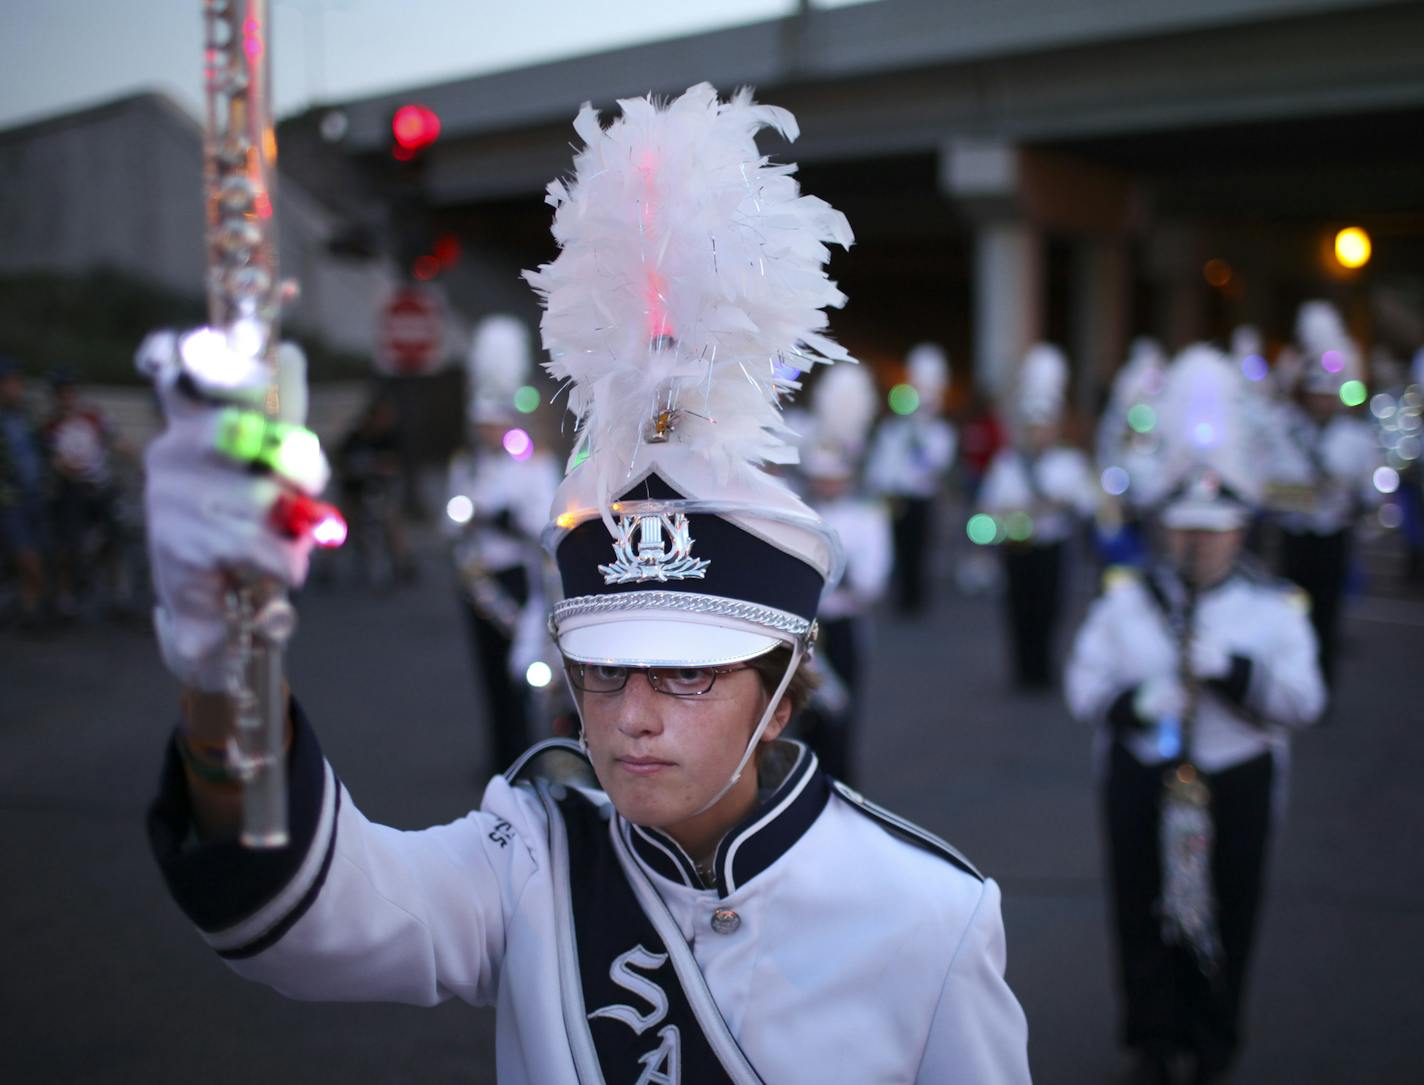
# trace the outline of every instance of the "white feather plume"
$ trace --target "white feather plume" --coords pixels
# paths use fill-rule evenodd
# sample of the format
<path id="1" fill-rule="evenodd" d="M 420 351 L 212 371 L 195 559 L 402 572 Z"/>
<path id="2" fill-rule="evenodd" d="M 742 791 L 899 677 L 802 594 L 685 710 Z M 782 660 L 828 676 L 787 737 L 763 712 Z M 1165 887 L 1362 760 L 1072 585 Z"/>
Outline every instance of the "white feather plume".
<path id="1" fill-rule="evenodd" d="M 664 106 L 646 98 L 619 101 L 621 115 L 604 129 L 596 111 L 586 103 L 573 124 L 584 145 L 575 155 L 573 177 L 549 184 L 547 200 L 555 209 L 553 233 L 561 251 L 554 261 L 524 275 L 545 302 L 541 330 L 551 376 L 571 383 L 568 405 L 594 454 L 586 467 L 599 473 L 597 492 L 603 503 L 637 466 L 649 422 L 669 406 L 679 412 L 670 440 L 704 453 L 723 477 L 765 462 L 795 462 L 794 436 L 782 424 L 778 402 L 795 384 L 784 374 L 822 362 L 854 360 L 826 334 L 826 308 L 843 306 L 845 298 L 825 272 L 831 242 L 848 248 L 854 238 L 844 216 L 816 197 L 801 195 L 792 164 L 774 164 L 756 148 L 755 135 L 768 126 L 793 141 L 799 133 L 793 116 L 784 109 L 754 103 L 748 89 L 725 102 L 704 82 Z"/>
<path id="2" fill-rule="evenodd" d="M 1256 450 L 1245 411 L 1246 388 L 1236 368 L 1223 353 L 1208 344 L 1195 344 L 1184 349 L 1168 368 L 1165 389 L 1158 407 L 1159 425 L 1164 443 L 1165 459 L 1163 480 L 1168 488 L 1199 470 L 1212 469 L 1235 491 L 1253 500 L 1259 495 L 1258 473 L 1261 456 Z"/>
<path id="3" fill-rule="evenodd" d="M 507 414 L 512 410 L 513 396 L 526 381 L 531 364 L 531 337 L 527 325 L 516 317 L 506 314 L 492 314 L 481 321 L 474 331 L 467 360 L 468 383 L 470 390 L 468 413 L 473 421 L 487 415 Z"/>

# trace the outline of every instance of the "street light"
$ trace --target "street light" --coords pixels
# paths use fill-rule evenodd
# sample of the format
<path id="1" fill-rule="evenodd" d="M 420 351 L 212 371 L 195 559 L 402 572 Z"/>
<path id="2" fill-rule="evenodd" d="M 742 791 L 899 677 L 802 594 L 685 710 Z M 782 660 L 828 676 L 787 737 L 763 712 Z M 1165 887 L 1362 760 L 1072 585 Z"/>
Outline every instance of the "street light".
<path id="1" fill-rule="evenodd" d="M 1368 233 L 1361 228 L 1353 226 L 1341 229 L 1335 236 L 1334 243 L 1335 258 L 1345 268 L 1355 270 L 1364 266 L 1371 259 L 1372 243 Z"/>

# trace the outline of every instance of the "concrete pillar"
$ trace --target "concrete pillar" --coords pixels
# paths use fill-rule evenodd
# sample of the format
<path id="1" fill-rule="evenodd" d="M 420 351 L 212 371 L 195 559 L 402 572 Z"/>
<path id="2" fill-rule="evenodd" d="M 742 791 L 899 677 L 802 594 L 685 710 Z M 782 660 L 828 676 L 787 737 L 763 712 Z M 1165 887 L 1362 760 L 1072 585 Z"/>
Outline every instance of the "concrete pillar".
<path id="1" fill-rule="evenodd" d="M 1075 403 L 1080 413 L 1090 417 L 1095 413 L 1116 369 L 1125 357 L 1129 318 L 1129 289 L 1128 260 L 1125 242 L 1115 237 L 1094 237 L 1075 242 L 1073 246 L 1070 290 L 1071 320 L 1071 338 L 1068 349 L 1075 372 Z"/>
<path id="2" fill-rule="evenodd" d="M 974 248 L 974 370 L 977 387 L 992 396 L 1009 390 L 1016 367 L 1027 347 L 1042 336 L 1044 257 L 1042 233 L 1024 221 L 982 221 L 976 228 Z"/>

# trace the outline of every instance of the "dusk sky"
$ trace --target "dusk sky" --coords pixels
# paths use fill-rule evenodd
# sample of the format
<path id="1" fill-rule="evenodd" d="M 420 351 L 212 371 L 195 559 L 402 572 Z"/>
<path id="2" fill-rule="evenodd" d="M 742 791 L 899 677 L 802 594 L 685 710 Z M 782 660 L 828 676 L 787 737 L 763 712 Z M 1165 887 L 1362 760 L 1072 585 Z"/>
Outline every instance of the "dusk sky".
<path id="1" fill-rule="evenodd" d="M 465 76 L 774 17 L 793 11 L 797 0 L 601 0 L 453 0 L 274 0 L 274 90 L 279 116 L 319 102 Z M 163 90 L 197 114 L 201 100 L 201 0 L 145 0 L 121 4 L 100 0 L 6 0 L 0 7 L 0 128 L 145 90 Z M 814 0 L 815 7 L 835 7 L 863 0 Z"/>

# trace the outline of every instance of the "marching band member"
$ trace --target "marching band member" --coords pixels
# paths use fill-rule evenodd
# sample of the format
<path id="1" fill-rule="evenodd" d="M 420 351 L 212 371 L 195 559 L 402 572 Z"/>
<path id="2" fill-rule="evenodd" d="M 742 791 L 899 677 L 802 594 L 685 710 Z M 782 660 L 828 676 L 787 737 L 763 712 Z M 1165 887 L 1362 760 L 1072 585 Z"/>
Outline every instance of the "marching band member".
<path id="1" fill-rule="evenodd" d="M 1349 412 L 1341 397 L 1347 383 L 1363 381 L 1360 351 L 1349 336 L 1337 310 L 1327 302 L 1315 301 L 1303 304 L 1297 320 L 1300 368 L 1295 400 L 1278 407 L 1271 496 L 1281 530 L 1280 572 L 1307 592 L 1311 601 L 1310 613 L 1319 645 L 1321 666 L 1328 683 L 1334 676 L 1340 607 L 1351 562 L 1353 529 L 1362 512 L 1378 501 L 1372 475 L 1380 463 L 1378 442 L 1369 424 Z"/>
<path id="2" fill-rule="evenodd" d="M 222 756 L 232 708 L 224 695 L 189 691 L 149 827 L 171 893 L 233 970 L 297 998 L 437 1002 L 453 997 L 497 1007 L 497 1075 L 505 1083 L 887 1081 L 1027 1082 L 1026 1021 L 1006 983 L 998 888 L 949 847 L 826 777 L 810 750 L 779 737 L 806 696 L 818 598 L 837 573 L 836 543 L 819 518 L 759 464 L 795 460 L 776 407 L 787 387 L 771 362 L 792 352 L 807 361 L 849 360 L 825 333 L 825 308 L 845 301 L 823 270 L 829 246 L 853 240 L 845 219 L 756 149 L 755 133 L 769 126 L 794 139 L 794 118 L 741 92 L 725 103 L 704 83 L 668 104 L 633 98 L 606 129 L 587 105 L 574 125 L 583 142 L 572 177 L 549 186 L 559 257 L 528 276 L 547 307 L 541 326 L 553 376 L 567 380 L 582 439 L 556 497 L 546 535 L 565 593 L 550 618 L 581 717 L 581 738 L 540 744 L 489 784 L 482 808 L 447 826 L 400 833 L 367 821 L 322 754 L 313 722 L 291 701 L 291 845 L 255 856 L 231 843 L 237 792 Z M 258 563 L 296 584 L 304 573 L 304 543 L 266 534 L 252 477 L 204 460 L 173 424 L 157 445 L 222 485 L 232 514 L 246 508 L 251 524 L 219 556 L 230 564 Z M 162 603 L 219 617 L 208 553 L 160 545 Z M 151 456 L 154 523 L 168 541 L 206 530 L 201 518 L 169 500 L 162 455 Z M 205 670 L 180 651 L 169 662 L 190 683 Z"/>
<path id="3" fill-rule="evenodd" d="M 865 472 L 870 490 L 888 500 L 892 509 L 897 611 L 906 615 L 923 613 L 929 608 L 932 592 L 928 563 L 936 531 L 935 504 L 945 478 L 954 464 L 957 442 L 954 427 L 941 416 L 950 379 L 948 360 L 942 348 L 932 343 L 922 343 L 911 349 L 906 360 L 909 386 L 916 392 L 917 404 L 908 415 L 892 414 L 883 419 L 876 432 Z"/>
<path id="4" fill-rule="evenodd" d="M 1285 774 L 1288 731 L 1316 720 L 1325 702 L 1313 637 L 1299 591 L 1265 576 L 1242 558 L 1242 541 L 1260 490 L 1242 412 L 1243 382 L 1214 348 L 1199 346 L 1187 349 L 1170 368 L 1161 413 L 1169 490 L 1157 513 L 1162 532 L 1155 565 L 1141 572 L 1113 569 L 1076 638 L 1064 678 L 1067 703 L 1076 718 L 1097 724 L 1097 750 L 1122 1004 L 1121 1041 L 1139 1057 L 1131 1081 L 1167 1082 L 1180 1057 L 1190 1061 L 1193 1082 L 1217 1081 L 1239 1049 L 1242 1005 L 1276 793 Z M 1187 793 L 1202 806 L 1176 807 L 1167 780 L 1205 786 Z M 1204 805 L 1210 821 L 1190 820 Z"/>
<path id="5" fill-rule="evenodd" d="M 518 428 L 514 399 L 530 368 L 529 329 L 514 316 L 492 315 L 477 326 L 469 357 L 469 446 L 454 453 L 449 467 L 445 525 L 451 538 L 458 597 L 486 705 L 492 767 L 509 765 L 531 742 L 532 691 L 526 672 L 537 656 L 546 608 L 543 558 L 537 543 L 559 475 L 555 461 Z M 517 442 L 505 440 L 512 433 L 524 435 Z"/>
<path id="6" fill-rule="evenodd" d="M 1116 531 L 1102 542 L 1110 564 L 1141 564 L 1145 554 L 1144 513 L 1157 489 L 1162 443 L 1156 424 L 1156 403 L 1162 392 L 1166 362 L 1160 343 L 1148 337 L 1140 337 L 1131 344 L 1128 360 L 1115 376 L 1107 406 L 1099 422 L 1096 442 L 1097 467 Z"/>
<path id="7" fill-rule="evenodd" d="M 1068 371 L 1067 360 L 1057 347 L 1043 343 L 1032 346 L 1023 359 L 1016 388 L 1017 422 L 1014 445 L 1001 450 L 992 461 L 979 495 L 980 510 L 996 520 L 1005 570 L 1007 611 L 1016 685 L 1025 689 L 1045 689 L 1051 685 L 1053 637 L 1060 613 L 1065 547 L 1079 524 L 1097 509 L 1100 491 L 1087 456 L 1060 441 Z"/>
<path id="8" fill-rule="evenodd" d="M 855 737 L 863 703 L 862 688 L 870 648 L 869 614 L 885 593 L 892 566 L 891 522 L 883 503 L 857 492 L 857 469 L 878 403 L 873 376 L 860 366 L 835 366 L 822 376 L 812 390 L 814 421 L 809 439 L 802 443 L 801 469 L 808 486 L 808 502 L 841 542 L 847 568 L 841 580 L 820 602 L 815 670 L 820 683 L 799 721 L 807 742 L 829 775 L 853 786 Z"/>

